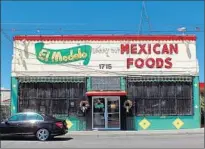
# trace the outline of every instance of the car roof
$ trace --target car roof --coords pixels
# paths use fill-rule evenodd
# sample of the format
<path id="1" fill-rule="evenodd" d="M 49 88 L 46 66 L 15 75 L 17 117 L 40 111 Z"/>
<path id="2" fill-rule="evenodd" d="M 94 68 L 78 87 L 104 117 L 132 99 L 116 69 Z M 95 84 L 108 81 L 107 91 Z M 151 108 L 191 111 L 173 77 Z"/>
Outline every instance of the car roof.
<path id="1" fill-rule="evenodd" d="M 34 112 L 20 112 L 15 114 L 36 114 L 41 115 L 41 114 Z"/>
<path id="2" fill-rule="evenodd" d="M 22 114 L 28 114 L 26 115 L 34 114 L 41 115 L 39 116 L 50 118 L 56 118 L 50 115 L 37 113 L 35 112 L 20 112 L 13 115 Z"/>
<path id="3" fill-rule="evenodd" d="M 37 113 L 35 112 L 18 112 L 20 113 L 16 113 L 12 115 L 12 116 L 20 114 L 26 114 L 27 115 L 32 114 L 36 114 L 42 117 L 43 117 L 44 120 L 56 120 L 56 118 L 50 115 Z"/>

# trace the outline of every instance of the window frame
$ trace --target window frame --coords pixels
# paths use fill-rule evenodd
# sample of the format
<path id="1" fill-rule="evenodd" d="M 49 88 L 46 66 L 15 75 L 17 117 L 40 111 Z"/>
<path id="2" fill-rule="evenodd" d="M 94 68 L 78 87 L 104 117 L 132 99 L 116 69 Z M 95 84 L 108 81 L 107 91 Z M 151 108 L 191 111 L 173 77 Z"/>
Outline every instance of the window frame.
<path id="1" fill-rule="evenodd" d="M 127 84 L 128 98 L 134 100 L 135 102 L 133 109 L 135 108 L 135 115 L 138 116 L 179 116 L 177 115 L 184 116 L 193 116 L 194 114 L 194 107 L 193 102 L 194 104 L 193 97 L 193 89 L 192 82 L 167 82 L 157 81 L 156 83 L 160 84 L 159 85 L 154 87 L 158 87 L 158 91 L 160 95 L 160 97 L 153 97 L 150 93 L 150 97 L 146 95 L 148 91 L 147 92 L 147 87 L 151 84 L 153 84 L 153 82 L 144 81 L 142 82 L 127 82 Z M 145 105 L 146 102 L 152 102 L 154 103 L 154 100 L 158 100 L 155 98 L 158 98 L 159 107 L 159 112 L 153 113 L 152 114 L 153 110 L 152 109 L 150 113 L 146 113 L 146 109 L 148 111 L 147 107 L 148 107 L 153 104 L 149 104 Z M 184 93 L 183 94 L 182 96 L 178 97 L 176 92 L 177 88 L 180 84 L 182 84 L 181 86 L 182 90 L 180 94 Z M 178 107 L 182 107 L 179 105 L 183 103 L 183 101 L 187 105 L 183 107 L 183 111 L 181 113 L 180 110 Z M 162 101 L 165 101 L 165 106 L 163 109 L 162 105 Z M 137 92 L 141 91 L 144 93 L 138 93 L 142 96 L 137 96 Z M 174 90 L 174 91 L 169 92 L 171 88 L 175 89 Z M 174 104 L 170 104 L 171 101 L 174 101 Z M 164 98 L 169 94 L 171 95 L 167 97 L 168 98 Z M 169 86 L 170 88 L 166 88 Z M 152 86 L 151 89 L 149 90 L 152 90 Z M 166 89 L 166 92 L 162 92 L 165 91 Z M 187 94 L 186 95 L 186 96 L 183 95 Z M 165 87 L 164 89 L 162 88 Z M 147 101 L 150 100 L 152 101 Z"/>
<path id="2" fill-rule="evenodd" d="M 18 111 L 20 112 L 31 111 L 33 112 L 46 114 L 53 115 L 69 115 L 70 113 L 77 114 L 79 110 L 78 106 L 81 100 L 85 98 L 86 86 L 86 80 L 83 82 L 69 82 L 53 83 L 49 83 L 50 88 L 43 91 L 44 90 L 43 85 L 39 85 L 39 84 L 43 83 L 44 85 L 48 83 L 41 82 L 31 83 L 20 83 L 19 85 L 18 104 Z M 33 91 L 33 95 L 31 96 L 25 93 L 24 89 L 29 90 L 27 89 L 31 88 L 36 91 Z M 63 109 L 65 110 L 57 110 L 60 108 L 62 109 L 60 105 L 62 105 L 57 103 L 62 102 L 66 104 Z M 70 107 L 70 101 L 74 101 L 75 105 L 74 110 L 71 109 L 74 109 Z M 60 92 L 55 96 L 52 95 L 53 90 Z M 49 96 L 48 98 L 46 94 L 44 97 L 44 93 L 46 92 L 49 91 Z M 62 93 L 61 94 L 60 90 L 63 89 Z M 53 111 L 61 111 L 59 112 L 53 113 L 55 112 Z M 55 110 L 52 109 L 56 107 L 57 109 Z M 53 105 L 59 105 L 58 107 L 57 107 Z M 60 87 L 57 89 L 55 88 Z M 38 94 L 41 93 L 40 95 Z"/>

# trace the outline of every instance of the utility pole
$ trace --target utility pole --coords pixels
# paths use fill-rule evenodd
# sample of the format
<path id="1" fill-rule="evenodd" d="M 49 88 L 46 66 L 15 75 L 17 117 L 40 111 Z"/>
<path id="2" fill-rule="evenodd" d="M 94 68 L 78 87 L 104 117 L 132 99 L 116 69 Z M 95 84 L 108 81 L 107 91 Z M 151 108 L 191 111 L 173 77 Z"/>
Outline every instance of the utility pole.
<path id="1" fill-rule="evenodd" d="M 149 30 L 150 33 L 151 31 L 151 26 L 148 15 L 146 9 L 145 1 L 142 1 L 142 7 L 140 21 L 138 33 L 140 35 L 142 32 L 142 30 L 144 18 L 144 16 L 148 24 Z"/>

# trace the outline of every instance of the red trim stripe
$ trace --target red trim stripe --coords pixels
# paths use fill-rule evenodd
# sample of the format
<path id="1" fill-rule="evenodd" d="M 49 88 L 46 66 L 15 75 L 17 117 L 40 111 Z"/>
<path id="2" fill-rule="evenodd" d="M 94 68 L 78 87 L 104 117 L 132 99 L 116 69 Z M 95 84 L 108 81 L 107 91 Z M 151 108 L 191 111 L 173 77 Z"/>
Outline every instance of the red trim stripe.
<path id="1" fill-rule="evenodd" d="M 128 94 L 124 91 L 90 91 L 85 93 L 87 94 L 85 95 L 90 96 L 124 96 Z"/>
<path id="2" fill-rule="evenodd" d="M 112 40 L 116 41 L 121 40 L 125 40 L 132 41 L 130 40 L 153 41 L 160 41 L 165 40 L 163 41 L 178 40 L 187 40 L 194 41 L 196 40 L 196 36 L 194 35 L 186 35 L 182 36 L 172 35 L 70 35 L 54 36 L 44 35 L 40 36 L 36 35 L 31 35 L 25 36 L 27 35 L 24 35 L 20 36 L 14 36 L 13 39 L 14 41 L 17 40 L 37 41 L 76 41 L 81 41 L 79 40 L 86 41 L 108 41 Z"/>

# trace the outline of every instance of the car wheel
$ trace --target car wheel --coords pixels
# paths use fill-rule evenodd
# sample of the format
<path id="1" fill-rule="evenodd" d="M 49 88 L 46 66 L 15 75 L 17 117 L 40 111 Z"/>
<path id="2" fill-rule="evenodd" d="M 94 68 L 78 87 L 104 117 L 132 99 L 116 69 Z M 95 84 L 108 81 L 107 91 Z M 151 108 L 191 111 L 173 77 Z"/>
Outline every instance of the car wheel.
<path id="1" fill-rule="evenodd" d="M 49 131 L 46 129 L 43 128 L 39 129 L 36 133 L 36 138 L 40 141 L 45 141 L 49 139 L 50 135 Z"/>

